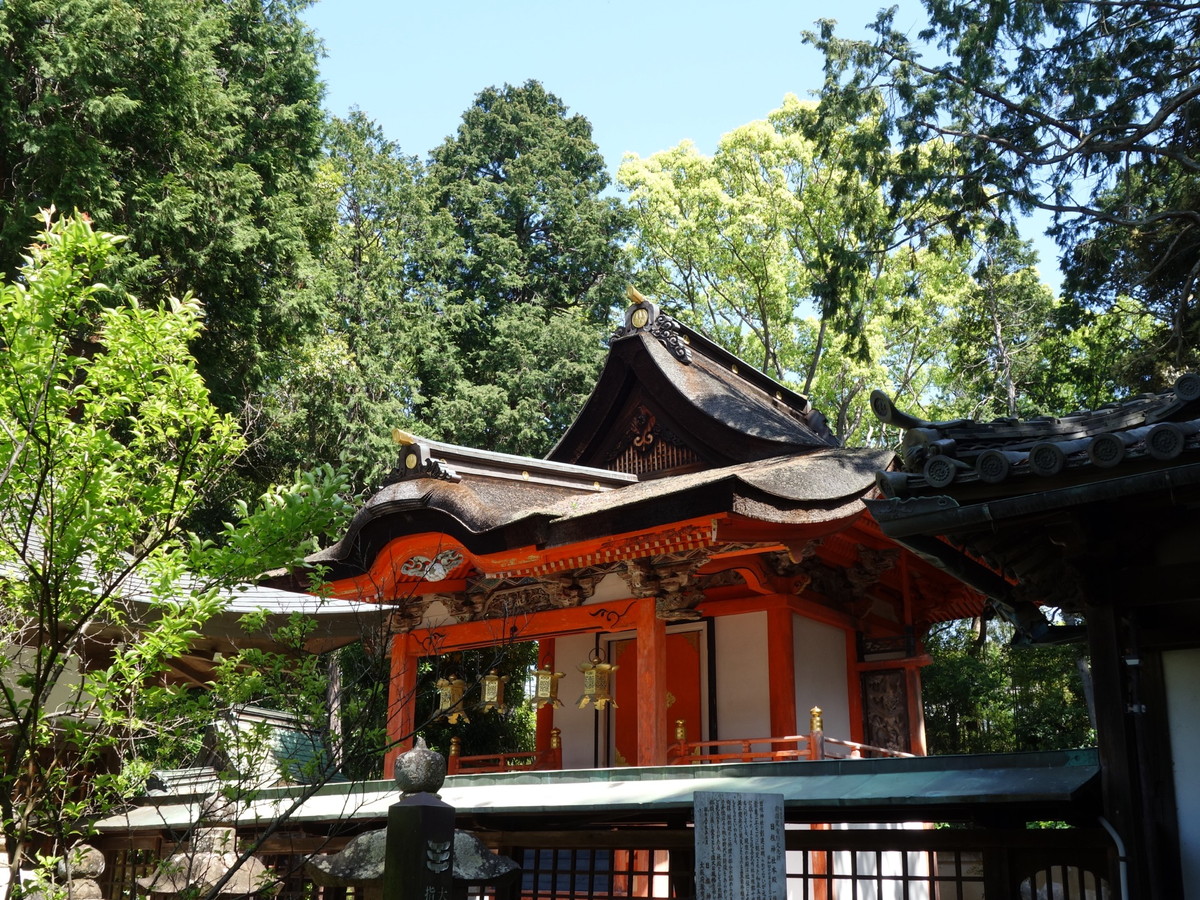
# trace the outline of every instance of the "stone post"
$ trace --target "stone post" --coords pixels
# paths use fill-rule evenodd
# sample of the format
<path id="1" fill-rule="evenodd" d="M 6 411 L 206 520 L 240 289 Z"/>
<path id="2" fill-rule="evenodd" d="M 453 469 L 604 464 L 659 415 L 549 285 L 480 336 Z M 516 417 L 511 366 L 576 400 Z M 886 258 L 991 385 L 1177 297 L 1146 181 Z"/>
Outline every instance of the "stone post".
<path id="1" fill-rule="evenodd" d="M 455 834 L 455 809 L 436 796 L 446 775 L 446 762 L 440 755 L 427 749 L 423 738 L 418 738 L 416 747 L 396 759 L 395 780 L 403 792 L 402 800 L 389 807 L 383 887 L 383 900 L 451 900 L 453 887 L 453 857 Z"/>

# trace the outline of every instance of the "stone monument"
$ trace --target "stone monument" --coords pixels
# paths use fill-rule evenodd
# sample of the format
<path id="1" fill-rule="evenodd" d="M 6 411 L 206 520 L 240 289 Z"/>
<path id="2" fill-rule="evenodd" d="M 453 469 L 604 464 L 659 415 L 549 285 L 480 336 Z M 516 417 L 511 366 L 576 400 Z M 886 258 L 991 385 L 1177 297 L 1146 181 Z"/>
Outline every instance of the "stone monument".
<path id="1" fill-rule="evenodd" d="M 783 795 L 730 792 L 696 792 L 694 796 L 695 836 L 695 883 L 697 900 L 787 900 L 783 805 Z"/>

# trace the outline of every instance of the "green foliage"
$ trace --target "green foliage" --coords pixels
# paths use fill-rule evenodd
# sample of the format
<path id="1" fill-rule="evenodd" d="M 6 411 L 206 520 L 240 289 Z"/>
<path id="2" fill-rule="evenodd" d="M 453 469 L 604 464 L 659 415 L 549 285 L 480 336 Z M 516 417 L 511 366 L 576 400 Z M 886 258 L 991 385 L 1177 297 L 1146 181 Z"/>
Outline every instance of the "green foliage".
<path id="1" fill-rule="evenodd" d="M 114 296 L 97 278 L 110 264 L 118 238 L 95 230 L 84 216 L 57 220 L 48 215 L 17 279 L 0 287 L 0 573 L 0 725 L 5 731 L 0 770 L 0 829 L 11 866 L 24 867 L 36 848 L 56 855 L 86 834 L 89 821 L 135 791 L 149 770 L 148 752 L 180 749 L 181 732 L 195 728 L 187 717 L 207 711 L 208 701 L 194 702 L 163 681 L 169 662 L 191 648 L 204 622 L 225 605 L 221 590 L 278 562 L 293 560 L 306 535 L 335 527 L 344 508 L 333 501 L 339 479 L 316 473 L 292 488 L 273 491 L 210 544 L 184 532 L 182 525 L 245 447 L 235 421 L 215 408 L 189 349 L 201 326 L 201 305 L 191 298 L 145 307 L 126 295 Z"/>
<path id="2" fill-rule="evenodd" d="M 113 285 L 156 305 L 192 289 L 206 303 L 206 328 L 191 339 L 203 375 L 220 408 L 236 412 L 260 380 L 278 370 L 280 350 L 312 321 L 311 301 L 300 287 L 308 271 L 310 251 L 323 234 L 313 177 L 320 150 L 320 89 L 316 77 L 315 40 L 298 19 L 303 0 L 139 0 L 16 0 L 0 5 L 0 156 L 0 272 L 15 273 L 32 215 L 45 206 L 86 210 L 101 227 L 127 234 L 134 253 L 114 262 Z"/>
<path id="3" fill-rule="evenodd" d="M 340 730 L 342 741 L 340 756 L 342 772 L 354 781 L 392 776 L 382 771 L 384 755 L 388 743 L 386 726 L 387 716 L 388 685 L 390 680 L 390 656 L 385 650 L 388 642 L 363 640 L 338 651 L 336 662 L 340 686 Z"/>
<path id="4" fill-rule="evenodd" d="M 680 318 L 700 328 L 733 351 L 810 396 L 829 419 L 835 434 L 848 444 L 883 440 L 866 406 L 871 389 L 883 386 L 909 406 L 929 403 L 937 371 L 945 366 L 948 343 L 943 321 L 969 291 L 970 244 L 959 243 L 920 206 L 891 204 L 886 186 L 862 174 L 858 167 L 865 154 L 878 166 L 886 166 L 891 151 L 878 145 L 875 121 L 843 122 L 836 133 L 822 131 L 822 110 L 789 96 L 766 120 L 748 124 L 725 135 L 711 158 L 687 143 L 645 159 L 627 158 L 617 177 L 628 194 L 636 222 L 639 283 Z M 913 218 L 926 218 L 927 227 L 918 239 L 898 238 Z M 944 150 L 930 148 L 921 156 L 933 165 Z"/>
<path id="5" fill-rule="evenodd" d="M 394 463 L 390 432 L 397 427 L 448 441 L 538 456 L 550 447 L 584 401 L 600 366 L 611 306 L 622 294 L 625 282 L 621 243 L 627 224 L 620 202 L 600 196 L 608 181 L 588 123 L 534 81 L 521 87 L 484 90 L 466 113 L 457 135 L 435 150 L 428 166 L 404 154 L 361 111 L 329 123 L 319 191 L 335 225 L 309 292 L 324 299 L 322 327 L 313 339 L 292 351 L 290 366 L 265 391 L 259 456 L 266 471 L 321 461 L 348 465 L 357 491 L 372 487 Z"/>
<path id="6" fill-rule="evenodd" d="M 1153 320 L 1151 354 L 1135 346 L 1140 366 L 1118 365 L 1137 379 L 1125 381 L 1128 389 L 1156 386 L 1178 368 L 1197 364 L 1199 322 L 1191 298 L 1199 269 L 1195 263 L 1197 207 L 1195 142 L 1196 9 L 1148 4 L 1114 4 L 1090 0 L 971 0 L 925 0 L 930 24 L 917 41 L 893 28 L 894 10 L 880 13 L 871 42 L 837 39 L 830 21 L 806 38 L 826 55 L 826 79 L 821 103 L 827 134 L 870 115 L 878 120 L 880 140 L 899 146 L 890 166 L 861 166 L 864 175 L 889 186 L 897 202 L 925 202 L 945 211 L 940 219 L 958 235 L 969 233 L 971 215 L 1010 215 L 1039 208 L 1056 214 L 1056 235 L 1067 259 L 1067 287 L 1080 311 L 1111 310 L 1128 299 Z M 955 148 L 939 167 L 929 167 L 920 158 L 925 148 L 942 142 Z M 940 64 L 926 62 L 925 44 L 934 45 Z M 916 219 L 909 233 L 926 227 Z"/>
<path id="7" fill-rule="evenodd" d="M 458 133 L 434 150 L 421 185 L 429 209 L 439 210 L 432 232 L 439 238 L 424 245 L 420 273 L 439 286 L 437 336 L 421 333 L 424 349 L 418 360 L 422 396 L 414 415 L 441 437 L 503 451 L 536 454 L 546 451 L 590 391 L 608 332 L 610 311 L 623 295 L 626 279 L 621 244 L 629 223 L 619 201 L 601 195 L 609 180 L 586 118 L 569 114 L 563 102 L 532 80 L 520 87 L 487 88 L 464 114 Z"/>
<path id="8" fill-rule="evenodd" d="M 512 306 L 503 309 L 490 323 L 494 333 L 491 343 L 474 354 L 476 371 L 491 373 L 485 383 L 472 384 L 466 371 L 459 371 L 450 389 L 429 398 L 425 421 L 431 424 L 438 437 L 456 443 L 535 456 L 544 454 L 568 427 L 587 397 L 607 353 L 598 330 L 583 319 L 582 311 L 569 309 L 544 316 L 526 307 Z"/>
<path id="9" fill-rule="evenodd" d="M 321 298 L 321 329 L 292 352 L 289 366 L 265 391 L 259 456 L 265 469 L 285 469 L 322 462 L 347 466 L 357 491 L 377 482 L 393 464 L 392 428 L 412 429 L 414 407 L 420 396 L 417 360 L 432 339 L 428 318 L 435 309 L 440 288 L 424 279 L 419 269 L 420 250 L 434 239 L 429 230 L 436 222 L 416 184 L 422 170 L 418 160 L 404 155 L 363 113 L 354 110 L 346 120 L 331 118 L 326 127 L 326 161 L 320 171 L 320 192 L 335 225 L 320 257 L 321 273 L 311 284 L 311 291 Z"/>
<path id="10" fill-rule="evenodd" d="M 928 749 L 931 754 L 950 754 L 1065 749 L 1094 745 L 1095 738 L 1077 665 L 1078 649 L 1072 646 L 1013 646 L 1011 629 L 998 621 L 963 620 L 935 626 L 926 639 L 926 648 L 935 661 L 921 672 Z"/>
<path id="11" fill-rule="evenodd" d="M 451 737 L 458 736 L 462 741 L 462 755 L 533 751 L 535 712 L 527 703 L 527 676 L 537 668 L 537 642 L 519 642 L 485 649 L 462 651 L 422 660 L 418 678 L 417 715 L 418 728 L 430 747 L 449 754 Z M 463 705 L 466 719 L 452 724 L 438 713 L 437 680 L 455 675 L 467 682 Z M 508 679 L 504 691 L 506 710 L 502 713 L 495 710 L 484 712 L 478 708 L 481 703 L 481 678 L 493 670 Z"/>
<path id="12" fill-rule="evenodd" d="M 432 207 L 447 212 L 461 246 L 443 260 L 439 280 L 458 301 L 478 306 L 484 321 L 511 305 L 530 305 L 546 312 L 581 307 L 593 322 L 606 323 L 610 309 L 624 294 L 620 241 L 628 225 L 619 202 L 601 195 L 609 182 L 603 159 L 592 139 L 590 123 L 581 115 L 569 115 L 567 106 L 535 80 L 518 87 L 485 88 L 464 115 L 457 133 L 432 152 L 426 183 Z"/>

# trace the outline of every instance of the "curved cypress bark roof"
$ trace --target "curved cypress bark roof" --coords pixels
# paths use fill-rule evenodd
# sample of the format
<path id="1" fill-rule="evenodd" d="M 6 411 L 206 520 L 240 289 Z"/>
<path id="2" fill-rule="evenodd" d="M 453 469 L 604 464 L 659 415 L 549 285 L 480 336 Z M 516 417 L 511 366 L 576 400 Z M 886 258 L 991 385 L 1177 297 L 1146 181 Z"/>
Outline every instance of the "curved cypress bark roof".
<path id="1" fill-rule="evenodd" d="M 309 558 L 311 562 L 328 567 L 331 580 L 352 576 L 364 572 L 387 544 L 401 536 L 424 533 L 445 534 L 473 554 L 488 555 L 530 546 L 552 548 L 630 530 L 661 526 L 684 520 L 727 513 L 787 526 L 815 526 L 852 518 L 864 511 L 863 497 L 874 492 L 876 471 L 891 464 L 891 451 L 828 448 L 814 453 L 761 460 L 606 489 L 591 486 L 553 492 L 532 479 L 538 470 L 530 469 L 531 478 L 491 479 L 479 476 L 456 483 L 424 477 L 391 483 L 366 501 L 339 542 Z M 433 453 L 445 445 L 428 442 Z M 529 459 L 531 467 L 542 461 Z"/>
<path id="2" fill-rule="evenodd" d="M 688 327 L 659 312 L 654 304 L 642 300 L 626 312 L 626 324 L 614 335 L 605 367 L 583 410 L 546 458 L 554 461 L 610 468 L 638 437 L 670 441 L 690 452 L 692 467 L 720 466 L 839 446 L 822 417 L 805 397 L 790 390 Z"/>

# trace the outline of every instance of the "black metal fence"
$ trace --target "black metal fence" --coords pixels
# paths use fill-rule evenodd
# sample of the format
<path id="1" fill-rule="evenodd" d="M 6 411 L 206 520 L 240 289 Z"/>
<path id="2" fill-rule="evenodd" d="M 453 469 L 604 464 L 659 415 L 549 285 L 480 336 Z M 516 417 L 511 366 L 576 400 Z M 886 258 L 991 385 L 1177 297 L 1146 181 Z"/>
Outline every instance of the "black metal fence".
<path id="1" fill-rule="evenodd" d="M 1115 860 L 1109 839 L 1101 829 L 893 829 L 790 826 L 786 834 L 788 900 L 1117 900 Z M 690 828 L 649 827 L 636 829 L 559 832 L 484 833 L 479 836 L 522 866 L 519 876 L 502 885 L 458 885 L 458 897 L 473 900 L 614 900 L 619 897 L 652 900 L 690 900 L 695 897 L 693 833 Z M 134 879 L 152 873 L 155 863 L 173 848 L 159 841 L 109 842 L 104 847 L 109 864 L 102 884 L 105 900 L 132 900 L 141 893 Z M 279 875 L 274 900 L 355 900 L 367 893 L 353 888 L 322 888 L 304 877 L 302 864 L 308 852 L 333 852 L 336 843 L 309 837 L 306 852 L 268 852 L 259 856 Z"/>

